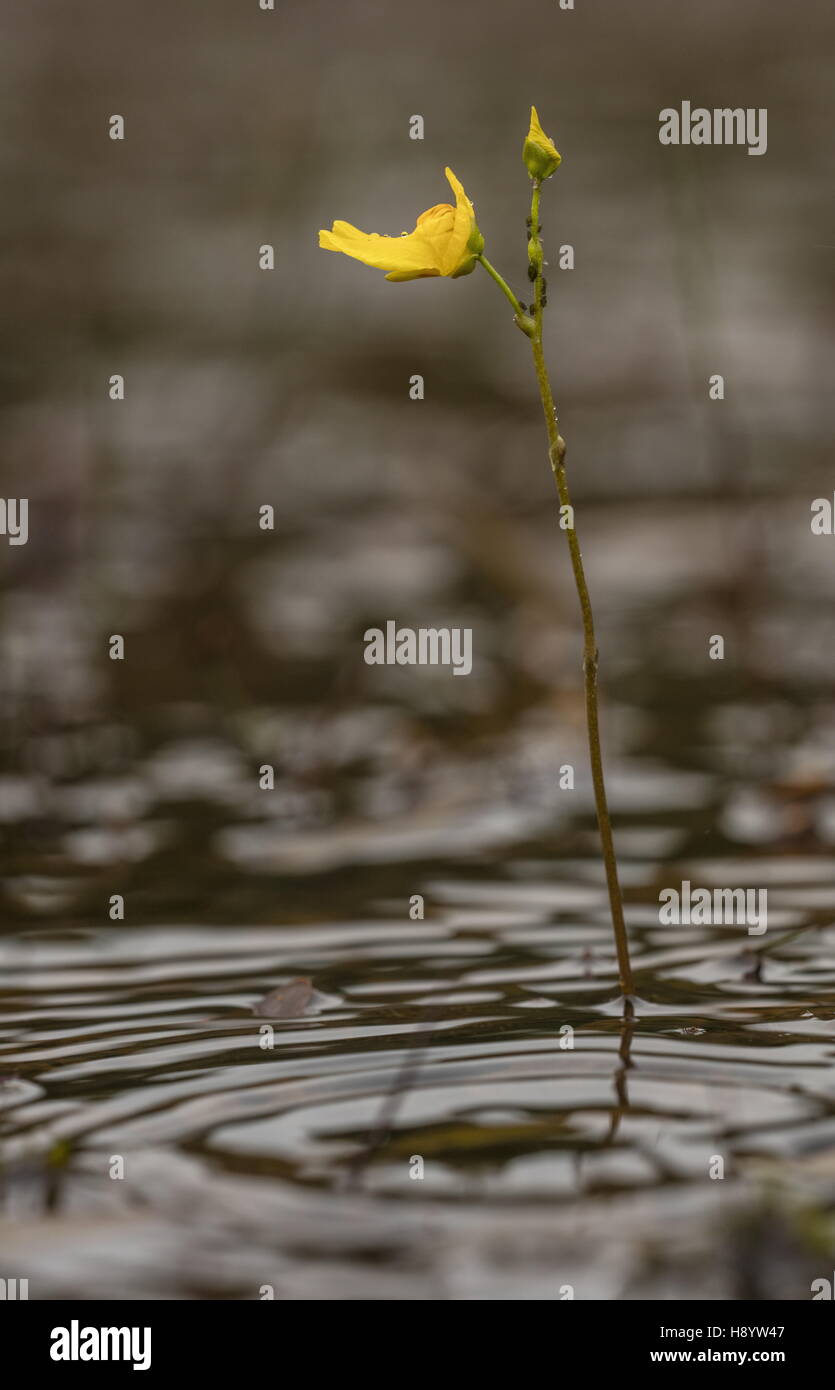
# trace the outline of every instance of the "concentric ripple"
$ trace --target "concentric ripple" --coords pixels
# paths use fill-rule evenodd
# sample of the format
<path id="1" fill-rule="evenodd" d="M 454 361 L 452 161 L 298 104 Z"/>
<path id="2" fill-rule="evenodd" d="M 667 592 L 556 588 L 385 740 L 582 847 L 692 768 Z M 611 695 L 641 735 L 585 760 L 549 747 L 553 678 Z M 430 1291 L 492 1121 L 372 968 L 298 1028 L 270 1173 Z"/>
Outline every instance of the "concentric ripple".
<path id="1" fill-rule="evenodd" d="M 823 860 L 797 859 L 769 865 L 775 924 L 756 942 L 733 929 L 661 928 L 649 890 L 632 889 L 630 914 L 640 995 L 630 1016 L 618 998 L 603 891 L 580 860 L 550 882 L 523 859 L 476 881 L 463 868 L 422 884 L 430 915 L 238 928 L 110 928 L 57 935 L 37 931 L 2 942 L 2 983 L 9 1006 L 0 1035 L 2 1146 L 10 1210 L 36 1221 L 46 1202 L 53 1218 L 27 1259 L 53 1292 L 67 1283 L 54 1248 L 66 1223 L 95 1211 L 107 1266 L 128 1291 L 143 1288 L 145 1239 L 156 1250 L 161 1221 L 189 1232 L 174 1284 L 180 1292 L 206 1288 L 205 1243 L 218 1220 L 225 1226 L 223 1267 L 208 1278 L 209 1290 L 246 1292 L 249 1279 L 264 1276 L 264 1232 L 253 1246 L 256 1212 L 281 1209 L 271 1253 L 325 1279 L 336 1243 L 343 1261 L 360 1256 L 372 1232 L 403 1280 L 403 1261 L 422 1260 L 418 1291 L 450 1272 L 438 1249 L 436 1223 L 452 1221 L 473 1261 L 462 1283 L 483 1290 L 493 1278 L 495 1228 L 525 1217 L 514 1233 L 563 1230 L 599 1220 L 583 1261 L 596 1290 L 607 1286 L 603 1213 L 642 1200 L 647 1229 L 666 1240 L 671 1193 L 696 1227 L 723 1214 L 751 1165 L 774 1156 L 795 1161 L 835 1146 L 835 929 L 816 919 L 816 893 L 828 880 Z M 252 1014 L 263 993 L 301 974 L 315 980 L 317 1012 L 271 1021 Z M 694 880 L 709 881 L 714 869 L 740 878 L 749 865 L 685 865 Z M 139 1226 L 143 1237 L 116 1256 L 109 1235 Z M 194 1219 L 212 1200 L 214 1217 L 195 1244 Z M 125 1163 L 121 1182 L 107 1179 L 115 1156 Z M 723 1162 L 725 1184 L 709 1181 L 717 1157 Z M 803 913 L 790 909 L 799 885 L 808 905 Z M 295 1249 L 304 1213 L 304 1255 Z"/>

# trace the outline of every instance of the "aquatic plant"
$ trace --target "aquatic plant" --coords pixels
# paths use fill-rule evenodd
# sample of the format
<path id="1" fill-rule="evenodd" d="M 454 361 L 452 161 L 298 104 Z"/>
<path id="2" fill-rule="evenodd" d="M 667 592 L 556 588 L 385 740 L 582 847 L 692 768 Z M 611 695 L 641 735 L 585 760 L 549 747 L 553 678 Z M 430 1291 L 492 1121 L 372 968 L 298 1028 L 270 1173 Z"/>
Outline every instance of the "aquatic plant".
<path id="1" fill-rule="evenodd" d="M 527 224 L 528 277 L 533 298 L 529 306 L 521 301 L 484 254 L 485 241 L 477 223 L 473 205 L 455 174 L 448 167 L 445 174 L 455 195 L 455 206 L 440 203 L 420 215 L 412 232 L 398 237 L 365 233 L 343 221 L 334 222 L 331 230 L 319 231 L 319 247 L 345 254 L 385 273 L 390 282 L 433 277 L 458 278 L 472 273 L 480 264 L 513 306 L 515 323 L 531 343 L 534 367 L 546 424 L 549 458 L 560 502 L 560 526 L 566 533 L 583 628 L 583 671 L 587 733 L 597 819 L 610 906 L 621 990 L 628 1000 L 635 992 L 606 790 L 599 724 L 598 689 L 599 656 L 592 607 L 566 471 L 566 444 L 561 432 L 543 347 L 543 317 L 548 298 L 540 212 L 541 187 L 559 168 L 562 157 L 540 124 L 536 108 L 532 106 L 529 130 L 523 145 L 523 159 L 531 181 L 531 205 Z"/>

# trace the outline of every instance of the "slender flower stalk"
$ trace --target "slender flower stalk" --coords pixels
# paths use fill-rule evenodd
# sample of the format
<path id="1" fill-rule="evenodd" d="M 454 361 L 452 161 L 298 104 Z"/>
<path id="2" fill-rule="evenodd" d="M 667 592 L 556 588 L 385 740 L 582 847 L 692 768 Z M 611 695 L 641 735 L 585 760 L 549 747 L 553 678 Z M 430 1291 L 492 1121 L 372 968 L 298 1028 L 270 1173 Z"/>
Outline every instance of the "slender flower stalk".
<path id="1" fill-rule="evenodd" d="M 480 263 L 513 307 L 515 322 L 530 341 L 548 437 L 548 452 L 560 502 L 570 525 L 566 526 L 571 563 L 580 605 L 584 637 L 583 667 L 586 717 L 594 795 L 615 939 L 620 985 L 626 1000 L 626 1012 L 631 1015 L 634 987 L 605 784 L 600 740 L 597 687 L 598 655 L 592 609 L 565 469 L 566 444 L 562 438 L 543 351 L 542 323 L 547 291 L 539 214 L 542 182 L 558 170 L 562 158 L 540 124 L 534 107 L 522 156 L 532 181 L 531 213 L 528 223 L 528 273 L 534 298 L 529 310 L 484 255 L 484 239 L 476 222 L 473 205 L 450 168 L 445 172 L 456 199 L 455 206 L 440 203 L 418 217 L 414 232 L 397 237 L 368 234 L 341 220 L 319 234 L 320 248 L 342 253 L 387 273 L 387 280 L 402 281 L 439 276 L 454 279 L 470 274 Z"/>
<path id="2" fill-rule="evenodd" d="M 587 730 L 595 803 L 613 925 L 621 990 L 628 999 L 635 993 L 606 791 L 600 737 L 597 685 L 599 659 L 591 601 L 585 574 L 580 543 L 573 521 L 574 515 L 565 465 L 566 445 L 560 433 L 558 417 L 544 355 L 542 329 L 547 287 L 544 275 L 544 259 L 539 218 L 542 177 L 532 172 L 532 192 L 528 249 L 531 281 L 534 295 L 529 316 L 500 276 L 480 255 L 480 262 L 515 306 L 518 325 L 530 340 L 535 370 L 547 431 L 549 457 L 561 506 L 568 509 L 564 514 L 572 521 L 566 530 L 574 579 L 580 605 L 584 637 L 583 666 Z"/>
<path id="3" fill-rule="evenodd" d="M 514 308 L 517 318 L 521 321 L 525 315 L 524 307 L 503 278 L 482 253 L 477 259 L 506 296 Z"/>

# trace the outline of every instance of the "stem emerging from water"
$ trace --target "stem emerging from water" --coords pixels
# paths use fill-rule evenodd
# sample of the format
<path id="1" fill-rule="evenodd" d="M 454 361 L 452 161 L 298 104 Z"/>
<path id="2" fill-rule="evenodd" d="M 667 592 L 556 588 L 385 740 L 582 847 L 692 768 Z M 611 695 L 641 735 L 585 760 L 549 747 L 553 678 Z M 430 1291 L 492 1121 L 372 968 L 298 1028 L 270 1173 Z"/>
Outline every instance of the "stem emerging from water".
<path id="1" fill-rule="evenodd" d="M 544 262 L 539 223 L 540 181 L 534 178 L 533 185 L 528 249 L 534 295 L 531 315 L 524 328 L 531 342 L 535 370 L 548 434 L 549 456 L 561 506 L 570 509 L 563 514 L 571 523 L 566 529 L 574 578 L 580 604 L 584 636 L 583 665 L 587 730 L 598 827 L 600 835 L 616 948 L 620 986 L 627 999 L 635 995 L 622 900 L 606 793 L 600 738 L 597 688 L 598 654 L 591 601 L 585 576 L 579 539 L 573 525 L 573 513 L 565 466 L 566 445 L 561 435 L 542 345 L 542 324 L 546 295 L 546 284 L 543 273 Z M 519 302 L 499 275 L 481 258 L 485 267 L 520 312 Z"/>

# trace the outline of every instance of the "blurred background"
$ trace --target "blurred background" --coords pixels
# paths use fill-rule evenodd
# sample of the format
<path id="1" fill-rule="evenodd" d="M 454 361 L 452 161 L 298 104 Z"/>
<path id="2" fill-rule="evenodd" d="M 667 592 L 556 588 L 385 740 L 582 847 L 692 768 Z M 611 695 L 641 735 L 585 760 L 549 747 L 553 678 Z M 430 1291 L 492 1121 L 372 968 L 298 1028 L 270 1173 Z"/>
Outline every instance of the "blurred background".
<path id="1" fill-rule="evenodd" d="M 683 1155 L 744 1116 L 735 1152 L 795 1160 L 831 1141 L 829 1036 L 835 1011 L 832 844 L 835 839 L 835 720 L 830 699 L 835 598 L 832 539 L 810 534 L 811 500 L 832 494 L 832 82 L 835 12 L 824 0 L 707 0 L 689 7 L 648 0 L 405 3 L 227 0 L 35 0 L 2 11 L 2 496 L 29 498 L 29 543 L 0 546 L 0 764 L 6 1137 L 12 1170 L 9 1247 L 42 1296 L 242 1296 L 283 1269 L 293 1297 L 558 1297 L 544 1250 L 524 1244 L 499 1274 L 490 1260 L 508 1198 L 528 1203 L 532 1243 L 564 1199 L 590 1223 L 571 1266 L 587 1297 L 807 1297 L 806 1248 L 790 1231 L 763 1252 L 755 1183 L 738 1167 L 740 1240 L 721 1235 L 675 1279 L 634 1244 L 667 1229 L 666 1189 L 690 1181 L 701 1240 L 704 1193 Z M 428 1002 L 443 1018 L 424 1048 L 457 1070 L 491 1052 L 502 1076 L 533 1037 L 549 1048 L 561 1020 L 584 1026 L 605 1081 L 621 1038 L 612 1015 L 612 958 L 586 766 L 577 611 L 527 344 L 486 275 L 397 284 L 316 244 L 335 218 L 394 235 L 447 195 L 447 163 L 473 198 L 489 258 L 525 299 L 528 187 L 520 155 L 532 101 L 564 160 L 543 194 L 543 233 L 550 264 L 546 336 L 601 648 L 603 718 L 616 836 L 656 1034 L 688 1038 L 686 1060 L 664 1052 L 659 1095 L 641 1100 L 670 1142 L 659 1167 L 640 1124 L 598 1152 L 620 1102 L 608 1083 L 564 1095 L 540 1078 L 523 1121 L 487 1068 L 488 1096 L 415 1087 L 415 1113 L 368 1163 L 362 1196 L 338 1197 L 347 1157 L 363 1145 Z M 776 925 L 809 928 L 764 985 L 734 953 L 655 975 L 658 885 L 711 873 L 733 885 L 768 884 Z M 362 634 L 387 622 L 473 628 L 474 673 L 364 665 Z M 659 145 L 660 109 L 696 105 L 768 109 L 768 151 Z M 245 1013 L 258 993 L 307 971 L 332 1002 L 261 1063 Z M 461 1198 L 448 1248 L 427 1250 L 403 1155 L 432 1151 L 440 1203 Z M 125 1199 L 101 1178 L 103 1152 L 117 1142 L 136 1153 L 129 1207 L 144 1212 L 143 1258 L 125 1252 Z M 802 1017 L 774 1074 L 738 1089 L 765 1030 Z M 639 1188 L 647 1205 L 622 1217 L 623 1248 L 611 1253 L 612 1210 L 592 1201 Z M 304 1231 L 307 1253 L 258 1242 L 269 1202 L 279 1230 Z M 269 1128 L 291 1074 L 308 1078 L 289 1127 Z M 801 1061 L 814 1067 L 819 1110 L 787 1101 Z M 259 1068 L 274 1069 L 256 1123 L 238 1112 Z M 363 1268 L 362 1233 L 372 1231 L 391 1268 L 383 1275 Z M 346 1078 L 367 1077 L 370 1056 L 382 1070 L 346 1111 Z M 802 1137 L 781 1147 L 768 1138 L 775 1117 Z M 523 979 L 551 979 L 551 994 L 517 997 Z M 559 766 L 576 766 L 576 791 L 559 792 Z M 199 1204 L 210 1178 L 220 1233 Z M 729 959 L 748 1004 L 724 990 Z M 426 896 L 426 921 L 409 921 L 413 893 Z M 262 764 L 276 768 L 275 792 L 258 789 Z M 125 637 L 125 661 L 108 659 L 112 633 Z M 725 377 L 725 400 L 708 399 L 710 375 Z M 707 658 L 712 634 L 725 636 L 725 660 Z M 107 137 L 112 113 L 125 117 L 124 141 Z M 125 401 L 108 398 L 111 375 L 125 377 Z M 275 270 L 259 269 L 261 245 L 275 247 Z M 569 244 L 576 268 L 558 269 L 557 248 Z M 695 1090 L 672 1119 L 684 1075 Z"/>

